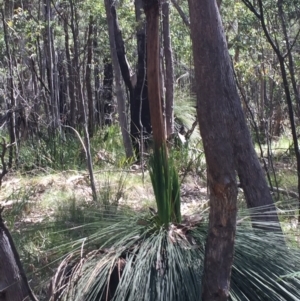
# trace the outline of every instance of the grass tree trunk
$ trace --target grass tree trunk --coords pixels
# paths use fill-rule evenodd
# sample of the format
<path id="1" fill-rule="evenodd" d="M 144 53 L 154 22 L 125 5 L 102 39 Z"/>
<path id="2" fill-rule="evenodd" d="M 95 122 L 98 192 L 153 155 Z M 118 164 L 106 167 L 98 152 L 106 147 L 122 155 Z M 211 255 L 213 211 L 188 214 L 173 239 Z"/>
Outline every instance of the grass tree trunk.
<path id="1" fill-rule="evenodd" d="M 170 5 L 168 1 L 166 1 L 162 4 L 163 26 L 163 43 L 165 63 L 165 91 L 166 89 L 165 96 L 165 100 L 166 106 L 165 104 L 166 124 L 166 133 L 168 138 L 173 134 L 174 130 L 174 74 L 173 57 L 171 41 L 169 21 L 169 15 Z"/>
<path id="2" fill-rule="evenodd" d="M 160 78 L 159 71 L 160 73 L 159 51 L 160 51 L 159 44 L 159 8 L 160 0 L 144 0 L 144 10 L 146 15 L 147 27 L 147 68 L 148 90 L 148 94 L 150 111 L 151 121 L 153 133 L 153 139 L 155 148 L 158 149 L 165 146 L 166 137 L 162 109 L 160 90 Z"/>

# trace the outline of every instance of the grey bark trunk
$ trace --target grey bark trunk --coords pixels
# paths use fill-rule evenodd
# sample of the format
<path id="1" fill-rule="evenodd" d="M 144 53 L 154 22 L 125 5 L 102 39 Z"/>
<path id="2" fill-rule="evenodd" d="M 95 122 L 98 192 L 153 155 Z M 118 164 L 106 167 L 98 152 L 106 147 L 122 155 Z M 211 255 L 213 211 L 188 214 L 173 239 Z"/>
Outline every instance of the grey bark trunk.
<path id="1" fill-rule="evenodd" d="M 244 192 L 248 207 L 257 207 L 256 214 L 252 216 L 253 225 L 272 231 L 281 231 L 276 211 L 269 189 L 252 143 L 249 131 L 246 124 L 234 79 L 231 61 L 228 52 L 227 45 L 216 0 L 189 0 L 189 5 L 195 69 L 195 79 L 198 84 L 196 88 L 198 107 L 198 116 L 208 169 L 208 185 L 210 193 L 210 217 L 208 235 L 206 244 L 202 296 L 202 301 L 226 301 L 229 295 L 231 268 L 233 258 L 236 221 L 236 203 L 237 197 L 236 170 L 240 179 Z"/>
<path id="2" fill-rule="evenodd" d="M 233 261 L 237 206 L 237 187 L 235 170 L 234 149 L 231 140 L 230 123 L 234 116 L 231 107 L 227 105 L 228 99 L 238 97 L 236 91 L 225 39 L 223 35 L 222 25 L 217 6 L 215 1 L 207 0 L 200 1 L 196 0 L 189 0 L 191 29 L 195 67 L 195 76 L 198 84 L 196 88 L 198 107 L 198 116 L 208 169 L 208 186 L 210 194 L 210 209 L 208 234 L 205 251 L 204 273 L 202 283 L 202 301 L 224 301 L 228 299 L 230 286 L 231 267 Z"/>
<path id="3" fill-rule="evenodd" d="M 131 140 L 128 130 L 128 125 L 126 113 L 126 103 L 123 91 L 122 92 L 121 76 L 115 42 L 114 31 L 114 22 L 111 13 L 111 8 L 112 2 L 109 0 L 104 0 L 108 25 L 109 36 L 110 48 L 112 60 L 113 67 L 115 75 L 115 81 L 117 98 L 118 106 L 117 104 L 118 109 L 119 121 L 121 129 L 126 156 L 128 158 L 133 157 L 133 151 L 132 147 Z"/>
<path id="4" fill-rule="evenodd" d="M 87 54 L 86 75 L 86 87 L 88 106 L 88 130 L 90 137 L 93 137 L 94 127 L 94 109 L 93 94 L 91 80 L 91 74 L 93 51 L 92 37 L 93 31 L 93 27 L 94 21 L 92 16 L 90 16 L 89 19 L 88 33 L 87 44 Z"/>
<path id="5" fill-rule="evenodd" d="M 26 276 L 23 269 L 17 252 L 15 247 L 11 236 L 2 219 L 1 212 L 0 213 L 0 301 L 23 301 L 30 300 L 37 301 L 37 299 L 31 290 L 28 284 Z"/>
<path id="6" fill-rule="evenodd" d="M 23 300 L 27 300 L 28 293 L 26 288 L 20 276 L 20 272 L 14 259 L 13 253 L 10 246 L 8 239 L 5 234 L 1 229 L 0 232 L 0 291 L 0 301 L 8 301 L 15 300 L 13 301 Z"/>

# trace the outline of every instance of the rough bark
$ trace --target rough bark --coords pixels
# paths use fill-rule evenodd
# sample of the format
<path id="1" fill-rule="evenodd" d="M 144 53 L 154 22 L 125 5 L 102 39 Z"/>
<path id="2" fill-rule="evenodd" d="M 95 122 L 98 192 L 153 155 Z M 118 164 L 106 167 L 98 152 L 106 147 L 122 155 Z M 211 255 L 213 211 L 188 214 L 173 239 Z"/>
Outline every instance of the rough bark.
<path id="1" fill-rule="evenodd" d="M 37 300 L 30 288 L 25 274 L 23 269 L 16 249 L 10 234 L 3 221 L 1 215 L 1 209 L 0 214 L 0 301 L 23 301 L 30 300 L 37 301 Z"/>
<path id="2" fill-rule="evenodd" d="M 208 168 L 208 185 L 210 192 L 210 218 L 204 267 L 202 300 L 216 301 L 227 300 L 229 292 L 230 275 L 234 246 L 237 186 L 235 180 L 235 171 L 237 171 L 245 196 L 249 208 L 256 207 L 256 214 L 252 216 L 253 225 L 271 231 L 281 231 L 275 207 L 264 175 L 252 143 L 250 133 L 247 127 L 240 101 L 235 84 L 232 67 L 223 30 L 221 19 L 216 1 L 206 0 L 201 1 L 189 0 L 192 39 L 195 68 L 195 77 L 198 84 L 196 90 L 198 106 L 198 116 Z"/>
<path id="3" fill-rule="evenodd" d="M 235 117 L 232 106 L 227 105 L 231 98 L 239 99 L 236 91 L 228 53 L 226 47 L 226 41 L 223 34 L 222 23 L 218 11 L 216 1 L 206 0 L 189 0 L 191 27 L 191 32 L 195 65 L 195 76 L 198 84 L 196 88 L 198 107 L 198 118 L 203 141 L 207 165 L 208 183 L 210 195 L 210 209 L 208 234 L 205 252 L 204 273 L 202 283 L 202 301 L 226 301 L 229 295 L 231 268 L 233 259 L 237 207 L 237 188 L 234 157 L 234 150 L 231 140 L 232 136 L 231 125 Z"/>
<path id="4" fill-rule="evenodd" d="M 148 93 L 150 112 L 153 135 L 153 139 L 155 148 L 160 149 L 164 145 L 166 137 L 165 134 L 165 129 L 162 111 L 162 107 L 160 91 L 161 84 L 160 83 L 160 74 L 159 49 L 160 51 L 159 42 L 159 0 L 144 0 L 144 8 L 146 17 L 147 25 L 147 67 L 148 89 Z"/>

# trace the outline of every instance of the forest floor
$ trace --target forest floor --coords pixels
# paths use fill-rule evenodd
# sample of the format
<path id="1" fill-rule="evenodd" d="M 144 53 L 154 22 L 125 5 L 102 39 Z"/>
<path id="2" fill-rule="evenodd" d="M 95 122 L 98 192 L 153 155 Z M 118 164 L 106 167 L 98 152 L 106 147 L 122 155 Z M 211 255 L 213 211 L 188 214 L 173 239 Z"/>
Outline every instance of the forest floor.
<path id="1" fill-rule="evenodd" d="M 156 207 L 152 188 L 149 173 L 140 169 L 134 170 L 103 170 L 95 171 L 96 184 L 98 192 L 99 204 L 94 204 L 88 176 L 85 171 L 70 171 L 47 174 L 26 175 L 8 174 L 2 184 L 0 195 L 0 206 L 5 208 L 3 215 L 7 225 L 12 234 L 27 273 L 32 281 L 32 285 L 40 296 L 45 296 L 50 278 L 54 273 L 56 264 L 50 264 L 59 257 L 57 252 L 52 250 L 63 245 L 65 239 L 74 239 L 73 234 L 68 235 L 59 233 L 67 229 L 75 227 L 86 222 L 85 212 L 99 210 L 104 206 L 117 205 L 122 211 L 125 207 L 132 212 L 145 211 Z M 181 186 L 182 215 L 194 215 L 203 211 L 208 207 L 206 182 L 198 176 L 190 174 L 186 176 Z M 40 281 L 46 279 L 44 283 Z"/>
<path id="2" fill-rule="evenodd" d="M 54 272 L 62 252 L 55 251 L 66 239 L 71 240 L 63 231 L 86 222 L 85 210 L 101 210 L 101 206 L 112 205 L 135 212 L 148 210 L 156 207 L 150 179 L 148 171 L 143 171 L 137 166 L 127 170 L 103 169 L 95 171 L 96 184 L 98 192 L 99 204 L 93 203 L 88 174 L 84 171 L 69 171 L 45 174 L 41 173 L 27 175 L 9 174 L 4 179 L 0 192 L 0 206 L 5 206 L 4 218 L 12 234 L 24 265 L 26 271 L 32 280 L 31 284 L 40 296 L 46 296 L 47 284 Z M 181 207 L 183 215 L 196 215 L 208 209 L 208 202 L 206 181 L 202 173 L 190 172 L 180 176 L 184 178 L 181 187 Z M 275 164 L 278 186 L 287 191 L 297 191 L 295 167 L 293 162 L 281 158 Z M 285 233 L 292 233 L 293 244 L 300 245 L 299 235 L 293 231 L 297 226 L 297 219 L 294 215 L 285 225 Z M 239 205 L 243 206 L 243 195 L 242 190 L 239 194 L 240 201 Z M 291 198 L 286 195 L 282 195 L 280 200 Z M 58 260 L 56 264 L 51 264 L 54 260 Z M 285 209 L 290 209 L 285 203 Z M 290 204 L 294 204 L 293 199 Z"/>

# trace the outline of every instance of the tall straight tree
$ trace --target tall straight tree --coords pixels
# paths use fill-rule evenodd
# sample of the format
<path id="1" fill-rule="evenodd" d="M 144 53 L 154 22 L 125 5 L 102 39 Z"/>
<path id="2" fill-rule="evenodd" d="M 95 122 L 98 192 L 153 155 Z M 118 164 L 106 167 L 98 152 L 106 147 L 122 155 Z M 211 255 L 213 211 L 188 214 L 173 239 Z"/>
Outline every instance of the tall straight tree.
<path id="1" fill-rule="evenodd" d="M 202 301 L 226 301 L 229 295 L 231 268 L 233 259 L 237 204 L 237 194 L 236 171 L 240 180 L 245 196 L 248 207 L 257 207 L 265 205 L 256 211 L 260 213 L 252 217 L 253 224 L 260 227 L 266 227 L 261 222 L 268 222 L 268 230 L 281 230 L 273 201 L 262 170 L 252 143 L 250 134 L 248 130 L 235 84 L 231 61 L 228 52 L 226 40 L 218 7 L 216 0 L 189 0 L 189 7 L 195 71 L 195 76 L 197 84 L 196 90 L 198 106 L 198 118 L 207 162 L 208 184 L 210 195 L 210 216 L 208 234 L 205 253 L 205 257 L 202 293 Z"/>
<path id="2" fill-rule="evenodd" d="M 166 89 L 165 96 L 165 103 L 166 110 L 165 108 L 166 122 L 166 133 L 168 138 L 173 134 L 174 130 L 174 109 L 173 111 L 174 103 L 174 76 L 173 57 L 171 41 L 170 28 L 169 24 L 170 6 L 169 1 L 165 0 L 162 4 L 162 8 L 163 40 L 164 56 L 165 60 L 165 91 Z"/>

